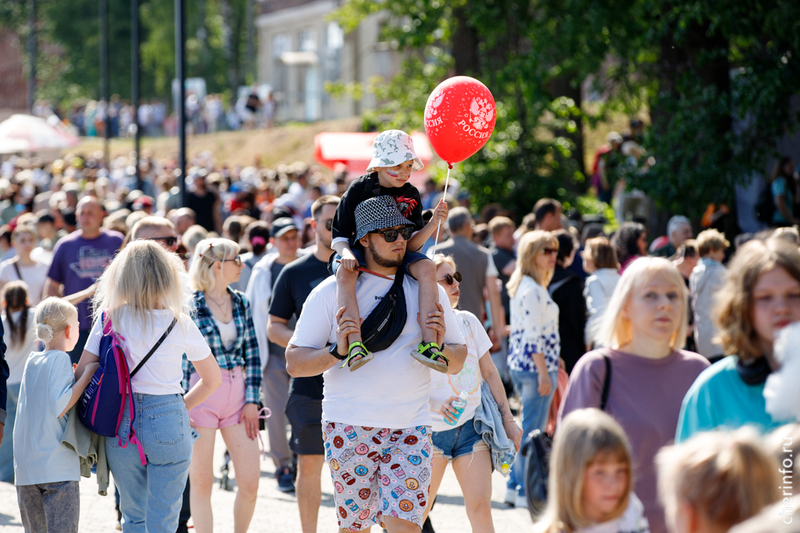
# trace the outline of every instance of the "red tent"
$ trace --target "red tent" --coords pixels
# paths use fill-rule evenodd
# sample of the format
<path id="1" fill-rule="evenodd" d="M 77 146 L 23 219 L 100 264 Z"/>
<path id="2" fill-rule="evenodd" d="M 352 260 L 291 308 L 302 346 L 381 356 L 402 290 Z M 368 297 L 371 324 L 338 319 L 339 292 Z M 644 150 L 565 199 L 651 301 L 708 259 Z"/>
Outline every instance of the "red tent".
<path id="1" fill-rule="evenodd" d="M 316 161 L 324 166 L 333 170 L 338 165 L 344 165 L 347 169 L 349 179 L 363 175 L 372 157 L 372 148 L 373 142 L 378 133 L 362 133 L 326 132 L 315 135 L 315 146 L 314 157 Z M 414 131 L 411 135 L 417 155 L 427 167 L 433 160 L 433 153 L 426 134 Z M 428 177 L 428 173 L 424 169 L 411 175 L 410 182 L 420 188 Z"/>

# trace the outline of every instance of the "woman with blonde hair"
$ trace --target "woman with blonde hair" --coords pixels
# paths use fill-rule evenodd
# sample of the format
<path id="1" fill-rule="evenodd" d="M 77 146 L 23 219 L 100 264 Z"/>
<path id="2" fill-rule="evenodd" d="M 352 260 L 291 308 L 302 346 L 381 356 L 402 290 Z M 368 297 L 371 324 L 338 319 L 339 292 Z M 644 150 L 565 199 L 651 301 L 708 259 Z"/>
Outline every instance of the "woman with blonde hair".
<path id="1" fill-rule="evenodd" d="M 547 506 L 541 518 L 534 526 L 535 533 L 603 532 L 608 533 L 645 533 L 650 531 L 642 503 L 633 492 L 632 459 L 630 444 L 621 426 L 607 414 L 597 409 L 580 409 L 565 417 L 555 437 L 550 457 Z"/>
<path id="2" fill-rule="evenodd" d="M 728 531 L 735 525 L 756 515 L 763 509 L 780 500 L 781 496 L 780 488 L 779 463 L 766 452 L 753 429 L 749 428 L 730 433 L 720 432 L 708 432 L 699 434 L 683 443 L 666 447 L 659 452 L 656 458 L 659 474 L 659 495 L 664 505 L 670 530 L 675 533 L 720 533 Z"/>
<path id="3" fill-rule="evenodd" d="M 719 336 L 725 356 L 700 375 L 685 396 L 677 428 L 676 441 L 685 440 L 695 433 L 722 427 L 733 429 L 746 425 L 754 425 L 761 431 L 769 431 L 781 425 L 782 421 L 774 420 L 766 410 L 764 390 L 767 377 L 781 366 L 774 352 L 776 338 L 781 330 L 791 323 L 800 321 L 800 251 L 782 239 L 751 240 L 740 248 L 730 263 L 725 283 L 717 295 L 717 304 L 713 315 L 719 330 Z"/>
<path id="4" fill-rule="evenodd" d="M 507 287 L 510 298 L 510 316 L 511 331 L 509 342 L 508 366 L 515 388 L 521 399 L 523 436 L 536 429 L 544 430 L 557 380 L 560 350 L 559 321 L 559 309 L 550 296 L 547 289 L 555 269 L 559 246 L 557 237 L 551 232 L 536 230 L 523 235 L 519 243 L 516 267 L 509 280 Z M 505 501 L 518 507 L 527 507 L 519 453 L 508 480 Z"/>
<path id="5" fill-rule="evenodd" d="M 672 262 L 661 258 L 641 257 L 631 264 L 622 275 L 605 312 L 599 338 L 604 348 L 589 352 L 580 359 L 572 372 L 561 408 L 560 417 L 565 417 L 574 410 L 592 407 L 601 407 L 604 387 L 608 379 L 608 392 L 603 409 L 620 423 L 630 440 L 634 454 L 635 491 L 643 503 L 651 530 L 656 533 L 664 533 L 666 528 L 662 509 L 657 501 L 654 457 L 660 447 L 672 441 L 682 399 L 694 380 L 708 365 L 707 360 L 698 354 L 681 350 L 686 337 L 687 292 L 682 276 Z"/>
<path id="6" fill-rule="evenodd" d="M 498 445 L 493 452 L 474 424 L 478 407 L 485 403 L 483 381 L 487 384 L 499 412 L 503 425 L 497 424 L 495 431 L 506 436 L 515 448 L 507 452 L 509 456 L 521 446 L 522 429 L 515 423 L 501 379 L 489 352 L 492 344 L 480 320 L 470 312 L 456 309 L 459 300 L 461 276 L 452 257 L 436 254 L 433 258 L 436 269 L 437 282 L 445 291 L 456 316 L 460 330 L 466 340 L 468 353 L 462 369 L 458 374 L 448 375 L 432 370 L 429 391 L 433 453 L 431 479 L 428 501 L 434 500 L 448 465 L 451 461 L 462 489 L 467 515 L 474 532 L 489 533 L 494 531 L 491 513 L 491 476 L 493 468 L 502 459 L 494 459 L 494 455 L 500 456 Z M 451 404 L 463 395 L 467 403 L 460 415 Z M 494 438 L 493 442 L 500 442 L 502 438 Z M 425 516 L 431 511 L 428 506 Z"/>
<path id="7" fill-rule="evenodd" d="M 109 466 L 119 490 L 124 532 L 174 533 L 177 528 L 182 499 L 192 455 L 192 432 L 187 411 L 202 403 L 221 384 L 220 371 L 203 336 L 191 319 L 191 293 L 181 260 L 151 240 L 133 241 L 114 258 L 98 281 L 94 301 L 94 324 L 76 372 L 78 376 L 87 364 L 96 362 L 106 320 L 110 320 L 114 332 L 122 337 L 122 344 L 129 368 L 134 369 L 157 344 L 156 349 L 131 380 L 138 445 L 129 446 L 127 440 L 132 417 L 127 405 L 119 429 L 120 439 L 106 439 L 106 452 Z M 201 379 L 184 397 L 181 382 L 183 354 L 193 363 Z"/>
<path id="8" fill-rule="evenodd" d="M 195 529 L 199 532 L 213 532 L 213 517 L 211 505 L 211 492 L 214 484 L 213 455 L 216 435 L 218 428 L 230 454 L 236 471 L 237 494 L 234 504 L 234 533 L 247 532 L 254 510 L 260 475 L 259 454 L 257 437 L 259 393 L 262 379 L 260 357 L 249 303 L 242 293 L 229 287 L 241 276 L 243 264 L 239 255 L 239 245 L 229 239 L 214 238 L 199 241 L 188 274 L 195 289 L 193 318 L 211 349 L 222 374 L 222 386 L 205 401 L 189 412 L 200 436 L 195 444 L 190 471 L 190 500 Z M 200 379 L 189 359 L 185 357 L 183 384 L 186 391 Z"/>

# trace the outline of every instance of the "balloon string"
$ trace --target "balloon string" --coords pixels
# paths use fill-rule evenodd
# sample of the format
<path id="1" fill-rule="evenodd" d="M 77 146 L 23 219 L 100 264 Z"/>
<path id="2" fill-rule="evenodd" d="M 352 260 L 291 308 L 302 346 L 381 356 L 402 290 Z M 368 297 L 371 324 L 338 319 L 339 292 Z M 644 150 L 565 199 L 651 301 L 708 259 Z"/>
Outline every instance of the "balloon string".
<path id="1" fill-rule="evenodd" d="M 452 168 L 452 164 L 448 163 L 448 168 L 444 190 L 443 195 L 443 199 L 446 203 L 447 199 L 447 194 L 449 183 L 450 172 Z M 434 245 L 432 249 L 431 257 L 433 258 L 436 252 L 436 248 L 438 244 L 440 228 L 441 228 L 441 220 L 439 220 L 437 226 Z"/>

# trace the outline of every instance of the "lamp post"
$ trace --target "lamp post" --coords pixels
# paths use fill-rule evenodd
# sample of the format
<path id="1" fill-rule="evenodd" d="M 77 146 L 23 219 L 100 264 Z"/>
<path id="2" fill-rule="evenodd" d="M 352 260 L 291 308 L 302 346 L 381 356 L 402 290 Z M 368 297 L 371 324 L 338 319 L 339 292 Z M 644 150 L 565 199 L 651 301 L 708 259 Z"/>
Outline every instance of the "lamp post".
<path id="1" fill-rule="evenodd" d="M 143 182 L 140 170 L 140 150 L 141 136 L 138 113 L 140 96 L 140 33 L 139 10 L 139 0 L 131 0 L 131 16 L 132 38 L 131 66 L 132 70 L 131 77 L 131 90 L 133 106 L 133 115 L 135 154 L 135 164 L 137 185 L 137 189 L 142 191 L 143 187 Z"/>
<path id="2" fill-rule="evenodd" d="M 186 206 L 186 131 L 185 102 L 185 81 L 186 77 L 185 68 L 185 44 L 186 40 L 185 27 L 185 0 L 175 0 L 175 35 L 176 43 L 175 47 L 176 59 L 176 73 L 178 80 L 178 124 L 179 146 L 179 164 L 180 174 L 179 181 L 181 206 Z"/>
<path id="3" fill-rule="evenodd" d="M 29 110 L 32 115 L 33 113 L 35 98 L 36 74 L 36 8 L 36 0 L 28 0 L 28 38 L 29 68 L 28 95 Z"/>
<path id="4" fill-rule="evenodd" d="M 107 169 L 109 166 L 109 159 L 110 117 L 109 113 L 110 109 L 110 99 L 108 61 L 108 0 L 100 0 L 100 12 L 101 34 L 100 54 L 102 85 L 102 98 L 105 102 L 104 129 L 104 162 Z"/>

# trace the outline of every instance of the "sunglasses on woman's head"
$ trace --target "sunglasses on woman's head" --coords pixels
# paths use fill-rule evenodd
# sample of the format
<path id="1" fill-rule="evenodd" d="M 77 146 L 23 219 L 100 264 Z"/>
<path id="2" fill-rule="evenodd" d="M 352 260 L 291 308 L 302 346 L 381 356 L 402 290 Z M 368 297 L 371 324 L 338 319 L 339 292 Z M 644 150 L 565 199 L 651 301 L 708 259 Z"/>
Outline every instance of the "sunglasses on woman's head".
<path id="1" fill-rule="evenodd" d="M 145 240 L 158 241 L 163 241 L 166 246 L 170 247 L 174 246 L 177 242 L 177 237 L 173 236 L 169 236 L 171 237 L 154 237 L 148 238 Z"/>
<path id="2" fill-rule="evenodd" d="M 462 280 L 462 276 L 460 272 L 457 271 L 452 274 L 445 274 L 443 278 L 437 281 L 444 281 L 448 285 L 453 285 L 454 281 L 460 283 Z"/>
<path id="3" fill-rule="evenodd" d="M 383 235 L 384 238 L 387 243 L 391 243 L 396 241 L 398 236 L 401 235 L 403 236 L 404 240 L 408 241 L 411 237 L 413 233 L 413 228 L 410 226 L 406 226 L 400 229 L 391 229 L 375 231 L 371 232 Z"/>
<path id="4" fill-rule="evenodd" d="M 558 248 L 553 248 L 547 247 L 543 249 L 542 253 L 546 255 L 557 255 L 558 253 Z"/>

